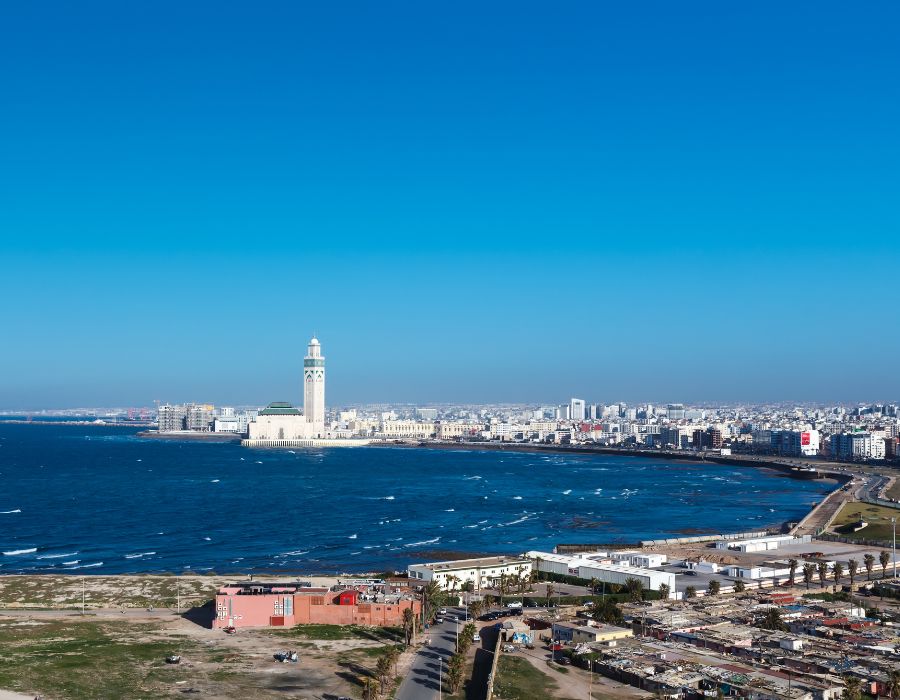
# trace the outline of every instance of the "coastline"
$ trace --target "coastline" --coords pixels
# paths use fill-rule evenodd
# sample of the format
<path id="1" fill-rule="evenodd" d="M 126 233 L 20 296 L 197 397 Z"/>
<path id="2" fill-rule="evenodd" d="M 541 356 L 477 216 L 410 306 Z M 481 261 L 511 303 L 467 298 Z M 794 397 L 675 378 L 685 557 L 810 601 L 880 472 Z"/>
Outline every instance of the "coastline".
<path id="1" fill-rule="evenodd" d="M 396 441 L 373 441 L 368 446 L 375 447 L 418 448 L 427 449 L 537 453 L 609 455 L 692 463 L 712 463 L 773 469 L 793 478 L 803 479 L 818 478 L 844 483 L 849 482 L 853 476 L 834 470 L 843 463 L 814 461 L 794 458 L 795 463 L 791 463 L 785 458 L 771 456 L 729 455 L 720 455 L 705 453 L 687 453 L 671 450 L 638 450 L 622 448 L 578 445 L 572 446 L 523 443 L 474 442 Z"/>

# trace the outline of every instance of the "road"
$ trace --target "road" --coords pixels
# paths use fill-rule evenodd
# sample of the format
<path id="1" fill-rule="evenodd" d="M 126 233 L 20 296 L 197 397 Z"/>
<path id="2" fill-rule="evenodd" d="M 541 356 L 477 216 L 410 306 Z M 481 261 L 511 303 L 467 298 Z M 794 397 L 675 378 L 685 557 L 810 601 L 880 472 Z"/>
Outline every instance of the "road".
<path id="1" fill-rule="evenodd" d="M 396 694 L 396 700 L 431 700 L 439 698 L 439 679 L 446 674 L 446 663 L 455 650 L 457 625 L 446 621 L 435 625 L 424 631 L 425 638 L 431 643 L 422 646 L 415 656 L 408 672 Z M 464 608 L 448 608 L 448 612 L 457 616 L 465 616 Z M 466 622 L 459 620 L 459 631 Z"/>

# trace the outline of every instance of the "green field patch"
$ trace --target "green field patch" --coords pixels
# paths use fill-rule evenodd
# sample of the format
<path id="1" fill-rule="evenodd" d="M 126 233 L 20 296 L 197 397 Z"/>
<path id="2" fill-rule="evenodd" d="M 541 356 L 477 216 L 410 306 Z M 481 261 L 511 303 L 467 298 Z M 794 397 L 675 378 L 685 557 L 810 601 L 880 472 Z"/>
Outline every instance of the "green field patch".
<path id="1" fill-rule="evenodd" d="M 890 541 L 893 533 L 892 525 L 890 521 L 891 517 L 900 518 L 900 509 L 892 508 L 860 502 L 848 502 L 841 509 L 832 524 L 832 529 L 843 536 L 852 539 Z M 852 530 L 861 521 L 868 523 L 866 527 L 856 532 Z"/>
<path id="2" fill-rule="evenodd" d="M 40 692 L 48 696 L 78 700 L 85 698 L 121 698 L 142 695 L 149 697 L 161 695 L 161 689 L 186 675 L 182 667 L 168 667 L 164 660 L 167 655 L 181 653 L 182 639 L 155 639 L 159 629 L 157 624 L 101 623 L 92 621 L 60 622 L 56 621 L 35 625 L 7 624 L 0 626 L 0 687 L 25 692 Z M 218 650 L 203 650 L 208 654 Z"/>
<path id="3" fill-rule="evenodd" d="M 557 683 L 526 660 L 518 657 L 503 655 L 498 662 L 496 677 L 494 685 L 496 694 L 504 700 L 531 700 L 535 698 L 554 698 L 558 689 Z"/>
<path id="4" fill-rule="evenodd" d="M 355 639 L 398 643 L 403 640 L 403 630 L 395 627 L 374 627 L 354 625 L 308 624 L 302 624 L 283 629 L 271 630 L 272 634 L 283 637 L 295 637 L 313 640 L 344 640 Z"/>

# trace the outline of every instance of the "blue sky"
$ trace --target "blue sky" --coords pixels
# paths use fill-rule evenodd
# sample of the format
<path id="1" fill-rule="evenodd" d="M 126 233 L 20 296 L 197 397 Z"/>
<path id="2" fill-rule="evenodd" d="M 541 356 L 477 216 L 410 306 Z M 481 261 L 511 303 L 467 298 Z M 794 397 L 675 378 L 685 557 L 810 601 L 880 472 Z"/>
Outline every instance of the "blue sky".
<path id="1" fill-rule="evenodd" d="M 8 7 L 0 27 L 0 291 L 5 302 L 0 347 L 0 408 L 87 405 L 147 405 L 155 399 L 247 403 L 300 399 L 300 360 L 311 332 L 319 334 L 329 362 L 329 404 L 377 401 L 563 401 L 572 394 L 594 401 L 889 400 L 900 398 L 896 366 L 900 340 L 896 318 L 900 167 L 900 53 L 897 3 L 555 3 L 175 3 L 57 3 Z"/>

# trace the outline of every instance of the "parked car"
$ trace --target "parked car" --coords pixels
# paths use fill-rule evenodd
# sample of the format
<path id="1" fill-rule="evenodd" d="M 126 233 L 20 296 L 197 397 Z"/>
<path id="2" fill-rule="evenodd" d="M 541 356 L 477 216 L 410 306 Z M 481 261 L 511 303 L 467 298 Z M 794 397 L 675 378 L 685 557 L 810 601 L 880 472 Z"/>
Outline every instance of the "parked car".
<path id="1" fill-rule="evenodd" d="M 507 608 L 512 609 L 520 609 L 524 606 L 523 605 L 521 601 L 514 601 L 507 603 Z"/>
<path id="2" fill-rule="evenodd" d="M 481 637 L 480 636 L 477 632 L 473 635 L 472 640 L 474 642 L 479 642 L 481 641 Z"/>

